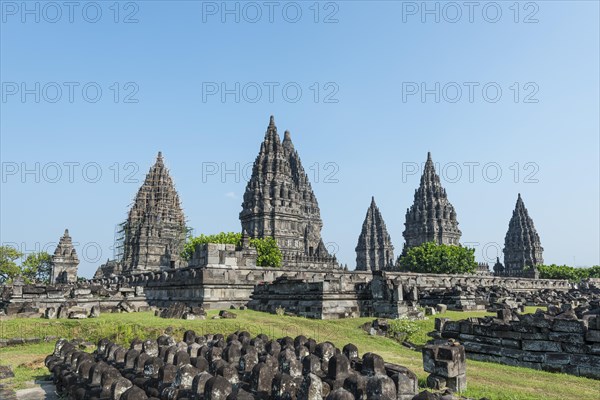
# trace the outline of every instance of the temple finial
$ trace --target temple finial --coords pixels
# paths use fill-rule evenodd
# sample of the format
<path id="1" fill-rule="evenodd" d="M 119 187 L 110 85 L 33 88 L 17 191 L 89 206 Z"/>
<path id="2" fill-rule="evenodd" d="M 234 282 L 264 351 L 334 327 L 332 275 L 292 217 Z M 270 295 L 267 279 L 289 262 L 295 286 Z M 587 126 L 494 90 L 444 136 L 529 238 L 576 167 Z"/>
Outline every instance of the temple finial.
<path id="1" fill-rule="evenodd" d="M 272 114 L 270 117 L 269 128 L 274 128 L 275 126 L 274 116 Z"/>
<path id="2" fill-rule="evenodd" d="M 65 237 L 68 237 L 69 236 L 69 232 L 68 229 L 65 229 L 64 234 Z"/>
<path id="3" fill-rule="evenodd" d="M 427 155 L 427 161 L 432 161 L 431 154 L 431 152 L 428 152 Z"/>

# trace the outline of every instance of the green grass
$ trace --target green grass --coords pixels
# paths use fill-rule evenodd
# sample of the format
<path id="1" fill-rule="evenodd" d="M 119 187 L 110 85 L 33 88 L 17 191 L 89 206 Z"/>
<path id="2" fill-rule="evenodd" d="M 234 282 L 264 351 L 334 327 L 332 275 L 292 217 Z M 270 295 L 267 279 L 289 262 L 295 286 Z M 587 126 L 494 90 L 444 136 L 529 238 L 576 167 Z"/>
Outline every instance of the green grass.
<path id="1" fill-rule="evenodd" d="M 253 334 L 264 333 L 271 337 L 296 336 L 300 334 L 313 337 L 318 341 L 328 340 L 341 347 L 348 343 L 357 345 L 361 353 L 370 351 L 381 355 L 386 361 L 403 365 L 413 370 L 423 382 L 427 375 L 423 370 L 421 354 L 406 348 L 388 338 L 371 336 L 361 330 L 360 326 L 373 318 L 361 318 L 330 321 L 312 320 L 303 318 L 273 315 L 248 310 L 235 312 L 239 316 L 236 320 L 209 319 L 219 311 L 213 310 L 208 312 L 208 319 L 191 321 L 160 319 L 151 313 L 103 314 L 100 318 L 77 321 L 67 320 L 17 319 L 0 322 L 0 337 L 30 337 L 52 335 L 70 338 L 81 337 L 94 341 L 106 336 L 124 345 L 134 337 L 156 337 L 170 327 L 179 339 L 185 330 L 192 329 L 199 333 L 230 333 L 237 330 L 246 330 Z M 600 381 L 572 376 L 469 360 L 467 366 L 468 391 L 464 394 L 474 398 L 486 397 L 492 400 L 563 400 L 567 399 L 598 400 L 600 392 Z M 47 373 L 43 368 L 43 358 L 52 351 L 54 345 L 47 343 L 0 349 L 0 364 L 12 364 L 16 375 L 12 383 L 17 387 L 23 387 L 24 383 Z M 422 344 L 428 339 L 426 332 L 433 330 L 434 316 L 419 322 L 420 331 L 411 339 L 417 344 Z M 448 312 L 439 316 L 454 319 L 491 315 L 485 312 Z M 535 312 L 534 307 L 526 312 Z"/>

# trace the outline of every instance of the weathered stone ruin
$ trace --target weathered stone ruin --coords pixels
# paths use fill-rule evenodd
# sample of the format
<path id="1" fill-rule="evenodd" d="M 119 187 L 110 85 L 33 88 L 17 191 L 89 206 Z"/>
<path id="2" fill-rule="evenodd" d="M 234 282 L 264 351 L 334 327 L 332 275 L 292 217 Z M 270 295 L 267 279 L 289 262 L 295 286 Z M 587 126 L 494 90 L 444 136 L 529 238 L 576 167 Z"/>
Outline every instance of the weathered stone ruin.
<path id="1" fill-rule="evenodd" d="M 547 313 L 539 309 L 535 314 L 519 314 L 508 308 L 497 311 L 497 317 L 471 318 L 460 321 L 450 321 L 444 318 L 436 320 L 436 331 L 432 333 L 434 337 L 459 340 L 463 343 L 467 353 L 467 357 L 473 359 L 554 372 L 558 372 L 600 379 L 600 300 L 595 300 L 575 308 L 570 304 L 565 304 L 561 307 L 550 306 Z"/>
<path id="2" fill-rule="evenodd" d="M 136 196 L 123 227 L 123 247 L 122 272 L 127 274 L 146 271 L 154 271 L 179 266 L 180 256 L 185 240 L 186 230 L 184 213 L 181 208 L 178 194 L 175 189 L 174 184 L 164 163 L 162 155 L 159 151 L 155 164 L 151 168 Z"/>
<path id="3" fill-rule="evenodd" d="M 391 238 L 387 230 L 385 223 L 373 197 L 365 218 L 356 248 L 356 271 L 367 271 L 392 270 L 394 267 L 394 248 L 391 242 Z"/>
<path id="4" fill-rule="evenodd" d="M 430 374 L 427 379 L 427 387 L 438 390 L 448 388 L 455 392 L 461 392 L 465 391 L 467 387 L 465 347 L 452 339 L 447 341 L 441 340 L 434 341 L 422 348 L 424 370 Z"/>
<path id="5" fill-rule="evenodd" d="M 405 249 L 428 242 L 434 242 L 440 244 L 458 245 L 461 235 L 458 225 L 456 213 L 447 196 L 446 191 L 441 185 L 440 179 L 436 171 L 429 152 L 422 174 L 419 187 L 415 192 L 413 205 L 407 210 L 406 215 L 405 229 L 403 233 L 406 242 Z"/>
<path id="6" fill-rule="evenodd" d="M 72 240 L 67 229 L 66 228 L 64 234 L 61 238 L 51 259 L 52 265 L 50 276 L 50 284 L 72 283 L 77 281 L 77 269 L 79 262 L 75 248 L 73 247 Z"/>
<path id="7" fill-rule="evenodd" d="M 420 306 L 434 309 L 441 304 L 451 310 L 495 310 L 506 306 L 519 309 L 526 305 L 553 305 L 556 299 L 568 300 L 574 285 L 564 281 L 523 278 L 526 266 L 541 262 L 541 249 L 538 236 L 520 197 L 511 221 L 505 248 L 506 269 L 498 262 L 495 269 L 497 277 L 489 275 L 486 264 L 479 265 L 479 273 L 471 275 L 418 274 L 403 272 L 392 266 L 394 248 L 379 209 L 372 199 L 357 246 L 357 269 L 352 271 L 341 268 L 334 256 L 328 253 L 321 237 L 322 224 L 318 203 L 288 131 L 280 141 L 273 118 L 271 118 L 244 195 L 240 220 L 243 235 L 241 245 L 207 244 L 197 246 L 190 260 L 182 261 L 180 254 L 187 229 L 178 194 L 160 153 L 139 190 L 123 226 L 122 255 L 102 265 L 92 280 L 75 284 L 77 257 L 67 231 L 60 242 L 54 257 L 53 286 L 26 285 L 18 280 L 1 288 L 0 310 L 10 315 L 34 316 L 47 314 L 51 317 L 62 308 L 77 316 L 92 315 L 91 308 L 95 305 L 99 311 L 130 311 L 147 310 L 149 306 L 165 308 L 180 302 L 188 308 L 221 309 L 248 307 L 269 312 L 284 309 L 286 313 L 314 318 L 339 318 L 365 316 L 396 318 Z M 456 215 L 429 155 L 411 207 L 407 211 L 404 235 L 407 248 L 429 241 L 458 246 L 460 237 Z M 274 237 L 283 253 L 282 268 L 256 266 L 257 251 L 249 244 L 250 238 Z"/>
<path id="8" fill-rule="evenodd" d="M 131 286 L 124 282 L 102 284 L 90 281 L 67 284 L 44 285 L 26 284 L 21 280 L 16 280 L 12 285 L 0 287 L 0 307 L 6 315 L 33 318 L 66 318 L 77 319 L 100 316 L 100 313 L 149 311 L 150 307 L 147 302 L 143 286 Z"/>
<path id="9" fill-rule="evenodd" d="M 515 208 L 513 213 L 505 239 L 505 243 L 503 251 L 504 255 L 504 265 L 502 265 L 498 259 L 494 267 L 495 273 L 500 276 L 524 276 L 532 278 L 538 278 L 538 273 L 534 267 L 543 263 L 542 253 L 543 249 L 541 245 L 539 236 L 530 217 L 519 192 Z"/>
<path id="10" fill-rule="evenodd" d="M 416 310 L 418 303 L 416 288 L 404 286 L 401 282 L 397 282 L 382 274 L 372 276 L 347 273 L 335 276 L 329 274 L 324 276 L 322 280 L 312 282 L 305 279 L 291 279 L 286 276 L 281 277 L 270 283 L 259 284 L 255 289 L 248 307 L 253 310 L 276 313 L 278 309 L 283 309 L 286 313 L 309 318 L 324 319 L 350 318 L 364 316 L 376 316 L 386 318 L 397 318 Z"/>
<path id="11" fill-rule="evenodd" d="M 349 344 L 340 349 L 329 342 L 318 343 L 313 339 L 304 336 L 280 338 L 274 341 L 262 333 L 253 338 L 248 332 L 236 332 L 226 337 L 220 334 L 197 335 L 194 331 L 186 331 L 181 342 L 166 334 L 157 339 L 133 340 L 127 349 L 102 338 L 93 353 L 82 352 L 76 344 L 62 339 L 57 342 L 53 353 L 46 358 L 45 363 L 52 375 L 59 394 L 74 399 L 110 399 L 114 400 L 169 399 L 281 399 L 315 400 L 330 399 L 385 399 L 412 400 L 418 392 L 418 381 L 415 374 L 403 366 L 386 363 L 378 354 L 366 353 L 360 358 L 357 346 Z"/>
<path id="12" fill-rule="evenodd" d="M 243 232 L 247 233 L 253 238 L 274 237 L 284 256 L 287 265 L 305 268 L 313 266 L 318 267 L 337 267 L 337 261 L 328 252 L 321 237 L 322 222 L 318 202 L 302 165 L 298 154 L 293 145 L 289 131 L 285 131 L 284 140 L 280 140 L 272 115 L 265 137 L 253 166 L 251 177 L 246 187 L 240 218 Z"/>

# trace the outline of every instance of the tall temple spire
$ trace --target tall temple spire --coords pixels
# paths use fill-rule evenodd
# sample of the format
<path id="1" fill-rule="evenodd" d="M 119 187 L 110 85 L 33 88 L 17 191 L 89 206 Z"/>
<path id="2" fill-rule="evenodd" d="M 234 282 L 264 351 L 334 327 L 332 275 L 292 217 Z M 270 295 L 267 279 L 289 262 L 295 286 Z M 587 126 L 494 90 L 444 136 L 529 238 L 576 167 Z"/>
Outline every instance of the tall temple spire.
<path id="1" fill-rule="evenodd" d="M 420 186 L 415 192 L 413 205 L 407 210 L 406 215 L 405 229 L 403 233 L 406 242 L 405 249 L 431 241 L 440 244 L 458 245 L 461 236 L 454 208 L 447 198 L 446 190 L 441 185 L 440 179 L 436 171 L 429 151 L 420 181 Z"/>
<path id="2" fill-rule="evenodd" d="M 51 258 L 51 263 L 52 267 L 50 277 L 50 284 L 65 283 L 73 283 L 77 281 L 77 269 L 79 261 L 76 251 L 72 243 L 72 238 L 70 237 L 68 229 L 65 229 L 64 234 L 60 239 L 54 253 Z"/>
<path id="3" fill-rule="evenodd" d="M 150 169 L 135 198 L 134 203 L 128 214 L 128 218 L 123 227 L 124 232 L 123 253 L 123 272 L 155 271 L 176 266 L 179 261 L 186 234 L 185 218 L 180 205 L 180 200 L 168 171 L 164 164 L 161 151 L 159 152 L 155 163 Z"/>
<path id="4" fill-rule="evenodd" d="M 505 237 L 504 254 L 504 274 L 510 276 L 523 276 L 528 274 L 524 270 L 528 267 L 533 267 L 544 263 L 542 255 L 543 251 L 539 236 L 530 217 L 519 192 L 513 213 L 509 223 L 509 227 Z"/>
<path id="5" fill-rule="evenodd" d="M 320 232 L 322 227 L 319 206 L 297 152 L 294 148 L 289 132 L 285 131 L 283 143 L 279 139 L 273 117 L 271 117 L 263 143 L 253 165 L 252 175 L 246 187 L 240 218 L 242 229 L 254 238 L 271 237 L 275 238 L 284 256 L 295 257 L 302 256 L 330 258 L 322 240 Z"/>
<path id="6" fill-rule="evenodd" d="M 394 249 L 384 221 L 380 211 L 375 202 L 374 197 L 372 197 L 371 203 L 368 209 L 356 247 L 356 270 L 365 271 L 392 270 L 394 265 Z"/>

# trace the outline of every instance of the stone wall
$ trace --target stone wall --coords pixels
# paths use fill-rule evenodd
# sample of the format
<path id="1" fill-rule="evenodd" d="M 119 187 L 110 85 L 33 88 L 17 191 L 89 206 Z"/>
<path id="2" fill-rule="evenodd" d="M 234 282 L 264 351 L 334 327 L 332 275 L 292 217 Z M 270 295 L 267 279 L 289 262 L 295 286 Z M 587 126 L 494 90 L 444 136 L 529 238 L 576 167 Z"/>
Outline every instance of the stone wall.
<path id="1" fill-rule="evenodd" d="M 465 347 L 468 358 L 477 360 L 563 373 L 600 379 L 600 301 L 591 301 L 587 306 L 581 306 L 573 309 L 571 305 L 564 305 L 561 310 L 551 305 L 548 312 L 538 311 L 534 314 L 517 314 L 508 309 L 499 310 L 497 317 L 474 318 L 458 321 L 449 321 L 445 319 L 436 319 L 436 332 L 432 334 L 437 337 L 458 339 Z"/>
<path id="2" fill-rule="evenodd" d="M 327 315 L 349 316 L 360 315 L 394 317 L 406 311 L 402 302 L 419 300 L 422 305 L 447 304 L 448 308 L 461 310 L 482 309 L 499 298 L 489 296 L 502 288 L 502 296 L 509 298 L 528 294 L 532 304 L 547 304 L 544 297 L 534 295 L 545 290 L 555 294 L 571 291 L 573 286 L 567 281 L 493 277 L 494 276 L 420 274 L 396 272 L 346 271 L 339 269 L 285 268 L 266 268 L 253 265 L 254 256 L 248 248 L 237 250 L 231 245 L 208 244 L 195 254 L 190 267 L 104 277 L 77 284 L 41 286 L 5 286 L 1 308 L 10 308 L 10 312 L 44 314 L 43 308 L 56 307 L 68 301 L 71 306 L 79 306 L 89 309 L 94 305 L 113 311 L 123 299 L 134 303 L 133 309 L 147 309 L 148 305 L 166 307 L 176 302 L 183 302 L 190 306 L 201 306 L 207 309 L 219 309 L 247 305 L 256 289 L 258 296 L 270 294 L 259 284 L 271 283 L 284 275 L 293 280 L 300 280 L 309 284 L 329 282 L 320 289 L 326 302 L 319 306 L 322 319 Z M 275 302 L 283 303 L 285 292 L 273 293 L 274 299 L 269 307 L 284 306 Z M 288 307 L 312 307 L 310 299 L 304 304 L 291 305 L 295 298 L 286 299 Z M 404 299 L 409 294 L 414 298 Z"/>
<path id="3" fill-rule="evenodd" d="M 8 316 L 59 318 L 84 318 L 90 316 L 96 316 L 101 312 L 117 312 L 124 311 L 129 312 L 150 310 L 142 287 L 132 287 L 124 283 L 102 284 L 88 282 L 70 284 L 42 285 L 20 285 L 4 286 L 1 291 L 0 309 Z"/>

